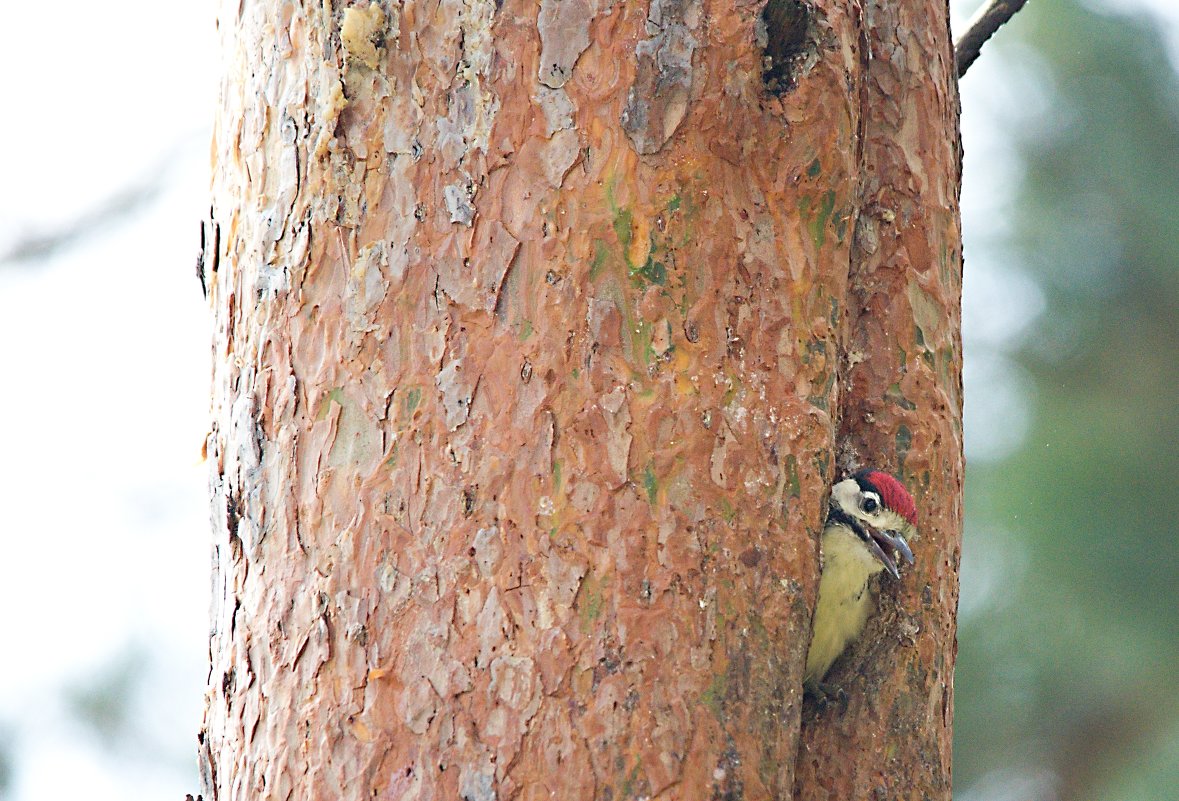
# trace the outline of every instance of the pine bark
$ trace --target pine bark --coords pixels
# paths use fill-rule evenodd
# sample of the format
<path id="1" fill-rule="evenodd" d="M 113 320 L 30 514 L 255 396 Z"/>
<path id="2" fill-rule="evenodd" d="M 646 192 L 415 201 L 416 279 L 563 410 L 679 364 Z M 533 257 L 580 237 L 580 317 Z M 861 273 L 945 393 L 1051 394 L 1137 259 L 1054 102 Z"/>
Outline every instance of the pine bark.
<path id="1" fill-rule="evenodd" d="M 214 528 L 211 669 L 200 751 L 204 798 L 544 799 L 948 797 L 956 574 L 962 518 L 957 99 L 944 3 L 776 3 L 727 0 L 438 1 L 364 4 L 225 3 L 219 21 L 225 69 L 214 139 L 213 224 L 219 251 L 204 264 L 214 318 L 213 425 L 208 441 Z M 869 463 L 902 474 L 923 515 L 916 569 L 885 591 L 868 635 L 834 670 L 851 697 L 846 711 L 804 709 L 800 682 L 819 571 L 818 542 L 829 484 L 845 468 Z"/>

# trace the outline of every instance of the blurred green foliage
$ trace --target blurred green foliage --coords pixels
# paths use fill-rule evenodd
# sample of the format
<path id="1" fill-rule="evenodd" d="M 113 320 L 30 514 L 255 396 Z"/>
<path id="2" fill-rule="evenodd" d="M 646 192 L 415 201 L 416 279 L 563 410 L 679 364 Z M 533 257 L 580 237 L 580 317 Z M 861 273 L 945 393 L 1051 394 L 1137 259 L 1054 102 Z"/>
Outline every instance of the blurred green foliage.
<path id="1" fill-rule="evenodd" d="M 82 680 L 64 689 L 64 698 L 71 717 L 91 732 L 103 747 L 113 749 L 130 745 L 136 738 L 135 700 L 148 670 L 149 655 L 141 645 L 131 645 L 110 662 Z"/>
<path id="2" fill-rule="evenodd" d="M 1070 0 L 1042 0 L 1028 5 L 983 56 L 1015 65 L 998 71 L 1013 81 L 1009 98 L 1029 92 L 1045 105 L 1041 113 L 1019 119 L 1010 129 L 1021 164 L 1012 206 L 997 248 L 1043 290 L 1044 310 L 1013 356 L 1031 379 L 1031 424 L 1021 447 L 1003 460 L 968 465 L 963 596 L 982 596 L 962 614 L 956 688 L 955 788 L 959 799 L 1158 799 L 1179 797 L 1179 493 L 1175 482 L 1179 467 L 1179 82 L 1157 20 Z"/>
<path id="3" fill-rule="evenodd" d="M 13 780 L 15 769 L 15 733 L 13 727 L 8 722 L 2 722 L 0 726 L 0 800 L 8 797 Z"/>

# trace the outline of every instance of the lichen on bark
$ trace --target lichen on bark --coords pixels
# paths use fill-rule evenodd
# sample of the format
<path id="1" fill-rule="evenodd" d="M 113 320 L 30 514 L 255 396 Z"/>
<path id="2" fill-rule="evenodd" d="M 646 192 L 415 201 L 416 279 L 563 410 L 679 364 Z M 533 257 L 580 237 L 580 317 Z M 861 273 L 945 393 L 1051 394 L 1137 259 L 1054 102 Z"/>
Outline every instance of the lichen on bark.
<path id="1" fill-rule="evenodd" d="M 888 83 L 889 73 L 865 73 L 858 6 L 834 5 L 823 18 L 825 50 L 787 96 L 764 91 L 758 3 L 651 2 L 406 2 L 224 4 L 220 29 L 226 66 L 215 136 L 214 216 L 223 248 L 209 288 L 214 320 L 213 422 L 208 442 L 214 524 L 212 662 L 200 754 L 205 798 L 385 796 L 393 798 L 786 797 L 800 789 L 801 674 L 818 570 L 817 537 L 837 449 L 894 460 L 898 431 L 909 431 L 902 467 L 929 508 L 928 571 L 914 578 L 940 599 L 954 595 L 952 570 L 935 566 L 956 547 L 957 370 L 954 364 L 956 209 L 944 150 L 931 138 L 953 108 L 952 92 L 893 138 L 870 120 L 910 120 L 910 101 L 865 112 L 860 81 Z M 900 698 L 914 698 L 945 681 L 953 655 L 922 628 L 907 651 L 878 636 L 882 665 L 906 664 L 916 679 Z M 915 586 L 896 599 L 905 615 L 947 621 L 916 602 Z M 935 26 L 905 40 L 915 59 L 936 43 Z M 811 726 L 806 743 L 849 735 L 839 726 Z M 921 409 L 870 405 L 870 397 L 903 398 Z M 917 166 L 892 183 L 889 157 Z M 901 710 L 889 718 L 902 730 L 918 719 Z M 944 729 L 921 742 L 947 745 Z M 926 350 L 910 341 L 917 320 Z M 868 413 L 880 428 L 863 434 Z"/>

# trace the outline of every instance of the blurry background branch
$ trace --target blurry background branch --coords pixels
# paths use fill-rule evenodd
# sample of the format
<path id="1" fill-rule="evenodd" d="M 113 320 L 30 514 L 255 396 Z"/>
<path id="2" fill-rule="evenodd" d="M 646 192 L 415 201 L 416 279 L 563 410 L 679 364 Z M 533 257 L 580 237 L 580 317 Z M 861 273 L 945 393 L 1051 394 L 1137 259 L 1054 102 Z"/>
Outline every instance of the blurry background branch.
<path id="1" fill-rule="evenodd" d="M 1094 3 L 1089 0 L 1040 0 L 1021 11 L 996 44 L 1003 54 L 974 67 L 975 79 L 963 85 L 967 286 L 964 292 L 968 471 L 956 691 L 954 780 L 956 801 L 1140 801 L 1172 797 L 1179 768 L 1179 706 L 1173 689 L 1179 682 L 1179 539 L 1174 534 L 1179 495 L 1156 488 L 1179 469 L 1178 361 L 1179 240 L 1172 233 L 1179 214 L 1179 164 L 1174 157 L 1179 135 L 1179 12 L 1172 0 Z M 1005 449 L 992 444 L 1015 429 Z"/>
<path id="2" fill-rule="evenodd" d="M 127 220 L 159 197 L 163 184 L 162 176 L 157 175 L 150 178 L 122 188 L 91 209 L 57 228 L 49 231 L 27 231 L 0 252 L 0 266 L 25 264 L 42 260 L 85 239 L 106 226 Z"/>
<path id="3" fill-rule="evenodd" d="M 955 42 L 954 47 L 959 79 L 963 76 L 979 55 L 982 45 L 1005 23 L 1024 6 L 1027 0 L 988 0 L 975 14 L 968 24 L 967 29 Z"/>
<path id="4" fill-rule="evenodd" d="M 1179 5 L 1172 0 L 1039 0 L 1020 12 L 962 88 L 964 151 L 966 429 L 968 470 L 955 714 L 954 801 L 1148 801 L 1173 797 L 1179 766 L 1179 536 L 1179 494 L 1169 488 L 1179 468 L 1179 324 L 1179 159 Z M 0 513 L 7 565 L 39 567 L 6 573 L 8 596 L 32 601 L 8 616 L 0 696 L 0 799 L 85 798 L 89 801 L 180 799 L 196 785 L 192 733 L 200 719 L 207 653 L 208 534 L 207 471 L 195 458 L 208 423 L 208 310 L 192 287 L 193 223 L 207 211 L 208 122 L 215 92 L 193 99 L 215 62 L 188 32 L 214 29 L 203 4 L 172 4 L 168 15 L 191 14 L 185 37 L 154 36 L 152 4 L 8 4 L 12 30 L 41 30 L 66 8 L 71 24 L 52 28 L 59 58 L 44 59 L 44 38 L 15 36 L 0 54 L 5 98 L 39 124 L 6 127 L 0 267 L 1 417 L 6 421 L 0 495 L 14 499 Z M 93 676 L 92 697 L 120 685 L 116 669 L 127 645 L 152 649 L 135 682 L 128 717 L 76 714 L 92 705 L 78 685 Z M 67 189 L 88 222 L 52 223 L 71 215 L 37 189 L 51 169 L 70 176 Z M 176 163 L 155 156 L 158 142 L 180 140 L 197 125 L 207 126 Z M 78 121 L 118 108 L 119 126 L 90 125 L 85 147 L 70 147 Z M 951 0 L 964 23 L 979 0 Z M 146 736 L 168 752 L 136 758 Z M 44 87 L 73 87 L 69 103 Z M 103 92 L 76 89 L 90 76 Z"/>
<path id="5" fill-rule="evenodd" d="M 85 240 L 109 226 L 127 222 L 159 199 L 165 189 L 172 185 L 174 168 L 183 154 L 193 149 L 192 141 L 205 133 L 193 131 L 179 139 L 171 149 L 137 179 L 118 189 L 88 210 L 50 230 L 28 230 L 17 236 L 14 241 L 0 244 L 0 267 L 13 266 L 38 262 Z"/>

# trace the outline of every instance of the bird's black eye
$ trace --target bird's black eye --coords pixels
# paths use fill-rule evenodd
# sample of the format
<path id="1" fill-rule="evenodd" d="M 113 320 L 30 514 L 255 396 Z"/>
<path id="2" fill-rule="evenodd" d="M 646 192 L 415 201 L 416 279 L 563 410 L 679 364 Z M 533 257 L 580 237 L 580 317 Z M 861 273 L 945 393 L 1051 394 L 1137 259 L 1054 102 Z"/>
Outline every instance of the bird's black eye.
<path id="1" fill-rule="evenodd" d="M 875 497 L 871 495 L 865 495 L 861 502 L 861 508 L 868 513 L 873 513 L 877 511 L 879 507 L 879 504 Z"/>

